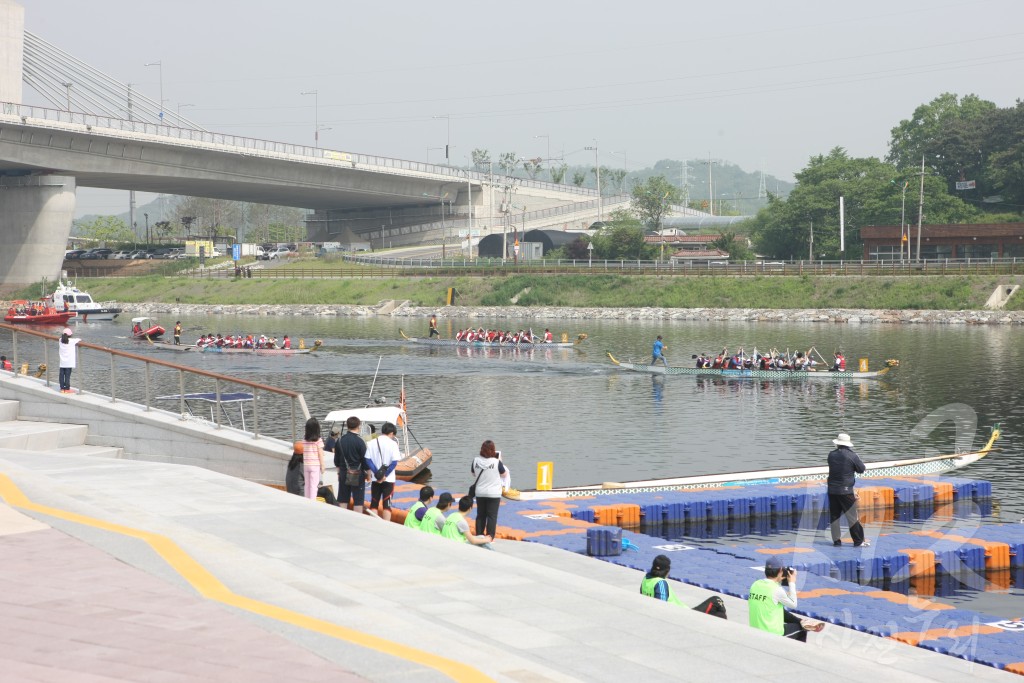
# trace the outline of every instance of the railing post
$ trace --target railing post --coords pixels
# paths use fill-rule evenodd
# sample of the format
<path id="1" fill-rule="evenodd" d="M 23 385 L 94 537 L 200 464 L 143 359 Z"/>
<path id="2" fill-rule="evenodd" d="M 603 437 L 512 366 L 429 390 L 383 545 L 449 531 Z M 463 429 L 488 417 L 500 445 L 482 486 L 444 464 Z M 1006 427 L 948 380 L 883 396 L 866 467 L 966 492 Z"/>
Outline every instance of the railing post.
<path id="1" fill-rule="evenodd" d="M 253 438 L 258 440 L 259 432 L 259 413 L 258 392 L 258 388 L 254 387 L 253 390 Z"/>
<path id="2" fill-rule="evenodd" d="M 111 353 L 110 358 L 110 375 L 111 399 L 111 403 L 116 403 L 115 369 L 115 358 Z"/>
<path id="3" fill-rule="evenodd" d="M 18 360 L 18 334 L 16 330 L 12 332 L 12 368 L 16 374 L 18 371 L 19 365 Z"/>
<path id="4" fill-rule="evenodd" d="M 221 400 L 220 379 L 215 379 L 216 405 L 217 409 L 216 414 L 216 421 L 217 429 L 221 428 L 222 407 Z"/>
<path id="5" fill-rule="evenodd" d="M 48 351 L 49 347 L 46 339 L 43 339 L 43 344 L 44 350 L 43 354 L 44 358 L 44 362 L 46 369 L 45 375 L 46 375 L 45 385 L 49 388 L 51 383 L 50 380 L 50 363 L 48 359 Z"/>
<path id="6" fill-rule="evenodd" d="M 293 443 L 297 441 L 296 414 L 296 397 L 292 397 L 291 408 L 292 440 Z"/>
<path id="7" fill-rule="evenodd" d="M 179 411 L 180 419 L 185 419 L 185 415 L 184 384 L 184 370 L 179 368 Z"/>
<path id="8" fill-rule="evenodd" d="M 151 384 L 151 364 L 147 362 L 145 365 L 145 408 L 146 412 L 150 412 L 151 400 L 151 394 L 150 390 Z"/>

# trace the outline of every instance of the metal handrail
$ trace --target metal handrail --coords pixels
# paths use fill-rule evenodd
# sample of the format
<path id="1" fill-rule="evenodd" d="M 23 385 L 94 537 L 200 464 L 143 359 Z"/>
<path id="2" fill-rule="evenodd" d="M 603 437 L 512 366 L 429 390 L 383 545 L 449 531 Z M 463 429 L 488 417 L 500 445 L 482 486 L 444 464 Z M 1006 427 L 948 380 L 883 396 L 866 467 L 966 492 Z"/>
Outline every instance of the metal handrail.
<path id="1" fill-rule="evenodd" d="M 216 399 L 216 427 L 223 428 L 221 401 L 223 383 L 247 388 L 253 392 L 252 408 L 254 417 L 250 430 L 247 426 L 244 430 L 257 440 L 260 436 L 260 404 L 257 399 L 260 393 L 277 395 L 288 399 L 291 405 L 291 441 L 296 441 L 302 432 L 295 418 L 301 414 L 303 420 L 309 419 L 310 414 L 302 393 L 190 367 L 133 353 L 112 349 L 80 340 L 77 346 L 79 350 L 94 351 L 109 357 L 109 394 L 104 394 L 95 386 L 87 386 L 85 370 L 91 367 L 82 362 L 86 354 L 79 353 L 79 366 L 83 372 L 76 372 L 75 378 L 79 392 L 108 397 L 111 403 L 127 400 L 125 396 L 119 396 L 116 387 L 116 359 L 144 363 L 141 404 L 147 411 L 158 410 L 174 413 L 155 406 L 152 377 L 154 367 L 175 371 L 178 376 L 179 404 L 178 414 L 182 420 L 189 418 L 185 401 L 186 376 L 204 380 L 213 380 Z M 44 379 L 46 387 L 52 386 L 50 354 L 51 343 L 59 342 L 59 337 L 13 325 L 0 323 L 0 329 L 11 333 L 12 370 L 6 372 L 13 375 L 35 372 L 34 376 Z M 42 366 L 34 371 L 29 368 L 33 362 L 25 351 L 25 337 L 41 340 Z M 274 420 L 265 420 L 265 424 L 273 424 Z M 96 363 L 94 367 L 98 368 L 104 363 Z"/>

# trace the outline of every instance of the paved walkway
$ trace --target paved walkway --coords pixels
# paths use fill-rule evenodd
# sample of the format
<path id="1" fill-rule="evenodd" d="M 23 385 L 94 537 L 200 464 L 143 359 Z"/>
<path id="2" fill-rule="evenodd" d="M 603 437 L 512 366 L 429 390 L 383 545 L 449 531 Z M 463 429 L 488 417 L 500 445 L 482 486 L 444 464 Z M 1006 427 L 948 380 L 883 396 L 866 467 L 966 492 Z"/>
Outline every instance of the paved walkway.
<path id="1" fill-rule="evenodd" d="M 639 596 L 639 572 L 533 544 L 498 541 L 495 553 L 458 544 L 198 468 L 0 450 L 0 498 L 10 506 L 0 508 L 0 668 L 10 680 L 29 681 L 355 681 L 670 681 L 674 680 L 907 681 L 1021 680 L 1007 673 L 837 627 L 829 627 L 806 646 L 749 629 L 744 602 L 728 598 L 729 623 Z M 706 595 L 698 589 L 678 584 L 677 591 L 693 604 Z"/>

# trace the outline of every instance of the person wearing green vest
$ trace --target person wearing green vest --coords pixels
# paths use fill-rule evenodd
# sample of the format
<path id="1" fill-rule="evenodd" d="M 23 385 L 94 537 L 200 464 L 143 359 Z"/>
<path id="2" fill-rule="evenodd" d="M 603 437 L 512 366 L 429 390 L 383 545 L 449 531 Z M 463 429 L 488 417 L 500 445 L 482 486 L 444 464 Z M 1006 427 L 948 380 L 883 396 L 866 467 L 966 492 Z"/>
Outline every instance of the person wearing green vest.
<path id="1" fill-rule="evenodd" d="M 418 529 L 423 517 L 428 509 L 428 505 L 434 494 L 433 488 L 427 485 L 422 487 L 419 494 L 419 500 L 412 505 L 407 512 L 403 526 Z"/>
<path id="2" fill-rule="evenodd" d="M 473 497 L 465 496 L 459 499 L 459 510 L 449 515 L 444 524 L 441 535 L 447 538 L 461 542 L 481 546 L 488 547 L 492 537 L 485 535 L 475 535 L 470 533 L 468 523 L 465 519 L 465 515 L 473 508 Z"/>
<path id="3" fill-rule="evenodd" d="M 667 580 L 668 573 L 671 567 L 671 560 L 666 555 L 659 555 L 653 560 L 651 568 L 644 578 L 641 584 L 641 593 L 646 596 L 651 597 L 677 605 L 687 607 L 675 594 Z M 726 609 L 723 600 L 717 595 L 702 602 L 693 609 L 714 616 L 727 619 Z"/>
<path id="4" fill-rule="evenodd" d="M 427 509 L 419 525 L 419 530 L 428 533 L 441 535 L 445 520 L 445 511 L 447 511 L 453 501 L 452 495 L 446 491 L 439 495 L 438 504 L 434 507 Z"/>
<path id="5" fill-rule="evenodd" d="M 748 602 L 750 626 L 771 633 L 806 642 L 808 631 L 819 632 L 824 628 L 824 623 L 807 620 L 802 620 L 786 611 L 786 607 L 797 608 L 796 569 L 784 566 L 777 556 L 768 557 L 765 566 L 765 578 L 755 581 L 750 588 Z"/>

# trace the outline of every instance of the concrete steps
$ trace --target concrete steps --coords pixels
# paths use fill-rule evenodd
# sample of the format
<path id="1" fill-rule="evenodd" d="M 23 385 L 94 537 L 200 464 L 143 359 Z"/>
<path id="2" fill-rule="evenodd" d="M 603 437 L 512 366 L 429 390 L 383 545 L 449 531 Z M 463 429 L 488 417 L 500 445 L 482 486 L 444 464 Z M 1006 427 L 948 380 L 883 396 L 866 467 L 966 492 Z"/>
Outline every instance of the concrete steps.
<path id="1" fill-rule="evenodd" d="M 19 402 L 11 400 L 0 400 L 0 449 L 20 451 L 34 451 L 44 454 L 84 455 L 93 457 L 120 458 L 123 454 L 123 449 L 111 446 L 87 444 L 88 426 L 50 422 L 40 422 L 18 419 Z"/>

